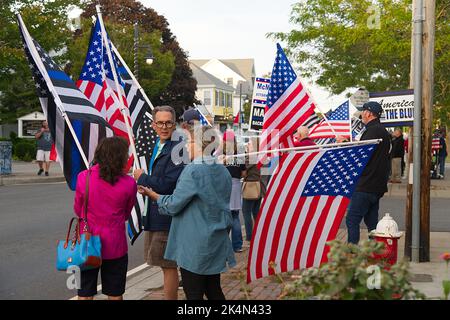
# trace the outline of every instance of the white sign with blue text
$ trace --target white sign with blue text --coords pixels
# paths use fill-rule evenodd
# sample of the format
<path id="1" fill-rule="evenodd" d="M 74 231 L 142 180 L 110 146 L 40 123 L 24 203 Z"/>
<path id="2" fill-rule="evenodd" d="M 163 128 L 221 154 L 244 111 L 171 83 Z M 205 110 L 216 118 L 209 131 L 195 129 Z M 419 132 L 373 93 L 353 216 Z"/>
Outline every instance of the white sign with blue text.
<path id="1" fill-rule="evenodd" d="M 370 101 L 375 101 L 381 104 L 383 109 L 383 113 L 380 120 L 384 125 L 389 127 L 400 126 L 411 126 L 414 120 L 414 90 L 404 90 L 402 91 L 381 92 L 375 93 L 370 93 Z"/>

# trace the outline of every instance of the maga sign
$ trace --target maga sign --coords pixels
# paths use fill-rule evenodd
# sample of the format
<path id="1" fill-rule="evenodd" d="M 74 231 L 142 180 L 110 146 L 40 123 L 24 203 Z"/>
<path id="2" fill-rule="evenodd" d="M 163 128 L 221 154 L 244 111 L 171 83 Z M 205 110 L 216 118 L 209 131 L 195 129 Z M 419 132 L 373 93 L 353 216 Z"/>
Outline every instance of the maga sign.
<path id="1" fill-rule="evenodd" d="M 405 90 L 403 91 L 382 92 L 374 93 L 370 93 L 370 101 L 375 101 L 381 104 L 383 108 L 383 113 L 380 120 L 386 126 L 412 126 L 414 119 L 414 90 Z"/>
<path id="2" fill-rule="evenodd" d="M 269 89 L 270 83 L 270 79 L 264 78 L 256 78 L 253 93 L 251 109 L 250 116 L 249 130 L 254 131 L 258 131 L 262 130 L 264 118 L 267 97 Z"/>

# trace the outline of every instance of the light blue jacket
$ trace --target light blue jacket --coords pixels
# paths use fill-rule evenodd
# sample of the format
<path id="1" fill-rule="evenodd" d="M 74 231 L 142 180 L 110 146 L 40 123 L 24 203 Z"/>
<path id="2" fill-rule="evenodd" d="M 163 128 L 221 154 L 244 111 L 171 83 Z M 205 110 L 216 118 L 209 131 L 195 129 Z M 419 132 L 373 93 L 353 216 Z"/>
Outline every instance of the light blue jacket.
<path id="1" fill-rule="evenodd" d="M 173 216 L 164 259 L 176 261 L 178 266 L 191 272 L 202 275 L 212 275 L 221 273 L 227 270 L 227 266 L 232 268 L 236 263 L 228 230 L 232 226 L 232 221 L 229 203 L 231 192 L 231 177 L 228 171 L 223 165 L 215 163 L 213 157 L 207 157 L 203 160 L 197 159 L 185 167 L 177 182 L 176 188 L 173 194 L 161 196 L 158 200 L 159 213 Z"/>

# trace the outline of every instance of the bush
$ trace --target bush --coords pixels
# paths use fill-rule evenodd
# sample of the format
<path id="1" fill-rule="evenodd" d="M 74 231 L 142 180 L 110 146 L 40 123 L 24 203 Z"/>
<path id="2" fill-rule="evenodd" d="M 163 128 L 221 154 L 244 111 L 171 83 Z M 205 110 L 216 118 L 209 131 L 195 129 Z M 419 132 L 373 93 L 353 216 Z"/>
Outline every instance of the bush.
<path id="1" fill-rule="evenodd" d="M 20 140 L 16 142 L 13 146 L 13 156 L 18 159 L 20 160 L 29 162 L 35 159 L 36 154 L 37 150 L 36 148 L 36 144 L 34 140 L 28 140 L 20 139 Z"/>
<path id="2" fill-rule="evenodd" d="M 285 284 L 283 296 L 288 299 L 321 299 L 344 300 L 381 300 L 404 299 L 425 299 L 425 296 L 413 288 L 409 280 L 408 262 L 403 261 L 387 269 L 384 265 L 372 258 L 375 253 L 382 253 L 385 244 L 368 240 L 359 245 L 348 244 L 335 241 L 330 242 L 330 251 L 328 255 L 329 261 L 318 268 L 311 268 L 302 271 L 298 280 Z"/>

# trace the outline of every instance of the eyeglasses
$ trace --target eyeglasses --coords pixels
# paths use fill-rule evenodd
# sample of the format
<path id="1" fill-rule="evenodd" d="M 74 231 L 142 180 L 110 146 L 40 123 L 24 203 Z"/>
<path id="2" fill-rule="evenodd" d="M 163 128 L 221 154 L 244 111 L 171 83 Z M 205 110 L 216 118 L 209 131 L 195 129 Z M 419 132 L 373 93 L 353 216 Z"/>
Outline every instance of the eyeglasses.
<path id="1" fill-rule="evenodd" d="M 168 122 L 155 122 L 155 124 L 157 128 L 161 128 L 165 127 L 169 129 L 173 127 L 175 125 L 174 122 L 170 121 L 166 121 Z"/>

